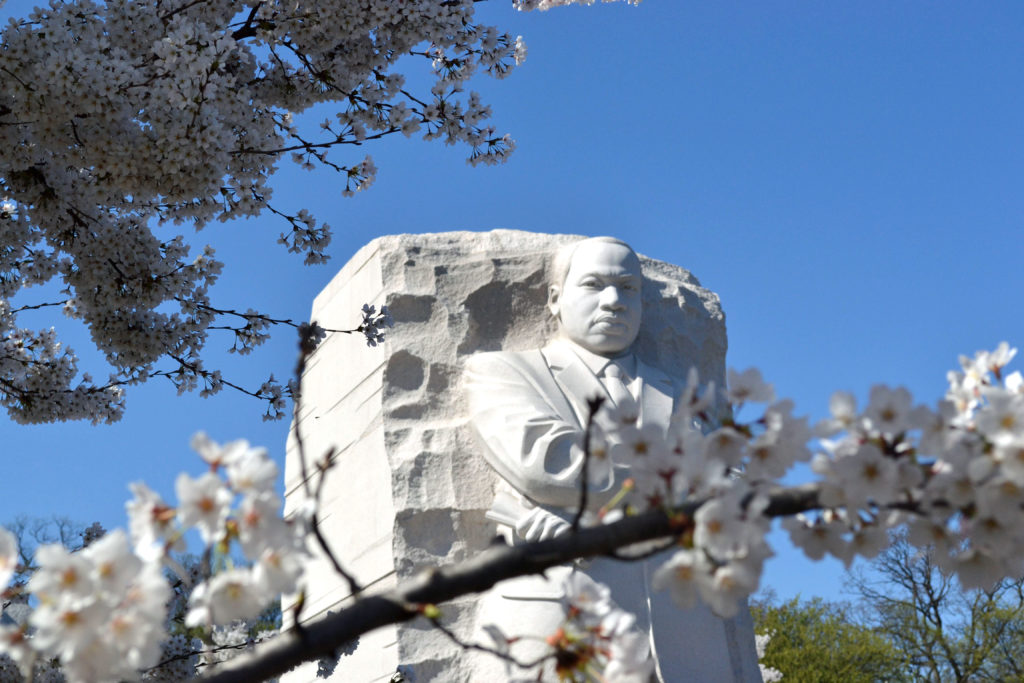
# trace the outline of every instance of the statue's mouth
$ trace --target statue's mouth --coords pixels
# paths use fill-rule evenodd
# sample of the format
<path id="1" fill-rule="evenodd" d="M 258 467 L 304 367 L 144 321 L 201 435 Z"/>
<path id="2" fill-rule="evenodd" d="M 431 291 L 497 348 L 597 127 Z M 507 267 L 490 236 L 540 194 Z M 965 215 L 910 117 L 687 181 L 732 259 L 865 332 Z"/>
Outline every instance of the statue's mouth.
<path id="1" fill-rule="evenodd" d="M 620 318 L 603 317 L 594 321 L 594 327 L 605 332 L 617 331 L 623 331 L 628 329 L 629 325 L 624 319 Z"/>

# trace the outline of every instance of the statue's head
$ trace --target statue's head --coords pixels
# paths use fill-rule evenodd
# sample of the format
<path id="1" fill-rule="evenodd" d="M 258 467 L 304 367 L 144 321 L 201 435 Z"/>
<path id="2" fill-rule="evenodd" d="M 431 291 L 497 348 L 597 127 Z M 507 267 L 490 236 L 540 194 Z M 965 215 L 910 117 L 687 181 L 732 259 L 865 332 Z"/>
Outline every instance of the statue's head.
<path id="1" fill-rule="evenodd" d="M 639 333 L 642 313 L 642 276 L 639 258 L 628 244 L 612 237 L 595 237 L 565 245 L 553 257 L 550 272 L 551 278 L 548 293 L 548 308 L 559 322 L 559 335 L 594 353 L 609 357 L 620 355 L 629 349 Z"/>

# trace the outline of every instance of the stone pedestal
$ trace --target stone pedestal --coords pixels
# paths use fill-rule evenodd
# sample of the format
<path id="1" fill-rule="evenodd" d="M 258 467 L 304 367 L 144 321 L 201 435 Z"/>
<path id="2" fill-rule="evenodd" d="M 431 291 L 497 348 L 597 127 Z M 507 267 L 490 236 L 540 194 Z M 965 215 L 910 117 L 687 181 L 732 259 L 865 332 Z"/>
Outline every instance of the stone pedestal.
<path id="1" fill-rule="evenodd" d="M 468 429 L 459 381 L 464 357 L 479 351 L 540 348 L 555 330 L 546 312 L 546 258 L 562 244 L 577 237 L 501 230 L 483 233 L 463 232 L 379 237 L 360 250 L 314 301 L 311 318 L 326 328 L 349 329 L 358 324 L 361 305 L 387 303 L 396 322 L 383 347 L 368 348 L 359 335 L 330 334 L 311 357 L 305 374 L 303 406 L 288 443 L 286 467 L 286 514 L 305 500 L 294 430 L 300 428 L 310 466 L 332 447 L 338 464 L 328 473 L 321 504 L 322 529 L 339 559 L 367 589 L 386 588 L 422 569 L 459 562 L 484 548 L 495 535 L 494 525 L 483 517 L 492 500 L 495 476 L 478 453 Z M 682 268 L 641 257 L 644 271 L 644 325 L 635 348 L 640 357 L 681 378 L 695 364 L 703 381 L 724 385 L 725 325 L 718 298 Z M 426 622 L 417 621 L 368 633 L 340 662 L 331 680 L 352 682 L 389 681 L 401 665 L 417 683 L 472 681 L 470 657 Z M 314 620 L 352 600 L 345 583 L 319 555 L 311 563 L 303 620 Z M 465 639 L 473 632 L 476 600 L 470 596 L 443 607 L 444 619 Z M 287 682 L 315 680 L 316 664 L 304 665 L 284 678 Z M 287 618 L 291 602 L 282 604 Z"/>

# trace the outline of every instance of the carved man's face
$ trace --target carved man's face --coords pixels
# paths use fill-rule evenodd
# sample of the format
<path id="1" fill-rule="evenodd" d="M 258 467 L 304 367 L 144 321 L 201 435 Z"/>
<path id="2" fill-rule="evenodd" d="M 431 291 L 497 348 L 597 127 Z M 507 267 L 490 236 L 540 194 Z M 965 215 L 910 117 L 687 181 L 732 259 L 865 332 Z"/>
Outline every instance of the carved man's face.
<path id="1" fill-rule="evenodd" d="M 585 241 L 575 249 L 564 283 L 560 286 L 552 285 L 549 291 L 549 307 L 560 322 L 560 334 L 593 353 L 610 357 L 621 354 L 631 346 L 640 329 L 642 301 L 641 295 L 642 279 L 640 263 L 636 255 L 626 246 L 612 242 L 598 241 Z"/>

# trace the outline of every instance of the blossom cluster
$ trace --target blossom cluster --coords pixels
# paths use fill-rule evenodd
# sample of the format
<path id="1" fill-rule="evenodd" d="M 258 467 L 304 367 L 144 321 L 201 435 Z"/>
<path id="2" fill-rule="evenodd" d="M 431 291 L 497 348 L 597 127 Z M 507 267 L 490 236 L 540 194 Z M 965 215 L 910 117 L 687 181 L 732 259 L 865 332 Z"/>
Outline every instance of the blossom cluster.
<path id="1" fill-rule="evenodd" d="M 792 416 L 793 404 L 787 400 L 775 401 L 773 390 L 755 369 L 740 373 L 730 370 L 726 416 L 718 419 L 720 396 L 713 385 L 701 390 L 696 371 L 692 371 L 668 430 L 653 424 L 640 425 L 637 403 L 624 400 L 612 408 L 600 410 L 593 426 L 590 454 L 592 471 L 599 479 L 614 468 L 628 468 L 631 475 L 618 495 L 600 511 L 605 522 L 645 509 L 656 508 L 671 512 L 686 501 L 704 500 L 690 519 L 680 520 L 687 531 L 678 547 L 653 574 L 653 587 L 668 591 L 676 605 L 690 608 L 700 599 L 722 616 L 734 616 L 745 597 L 756 590 L 765 560 L 773 554 L 765 539 L 771 521 L 762 513 L 768 502 L 767 491 L 797 462 L 812 459 L 807 442 L 813 436 L 805 418 Z M 760 416 L 746 423 L 738 420 L 746 405 L 767 403 Z"/>
<path id="2" fill-rule="evenodd" d="M 822 479 L 821 511 L 811 517 L 798 516 L 784 523 L 794 541 L 812 558 L 828 553 L 848 563 L 854 555 L 874 556 L 888 545 L 887 531 L 900 523 L 907 526 L 909 542 L 917 546 L 934 548 L 933 559 L 942 570 L 956 574 L 963 587 L 989 589 L 999 578 L 1024 576 L 1024 379 L 1018 371 L 1004 376 L 1003 369 L 1017 352 L 1004 342 L 993 351 L 980 351 L 971 358 L 960 356 L 960 370 L 948 372 L 949 390 L 935 408 L 914 404 L 909 391 L 879 386 L 872 389 L 867 407 L 858 413 L 853 397 L 839 392 L 831 400 L 832 418 L 817 427 L 819 435 L 830 437 L 811 465 Z"/>
<path id="3" fill-rule="evenodd" d="M 565 580 L 563 602 L 567 608 L 567 623 L 548 642 L 564 655 L 556 659 L 560 677 L 566 677 L 574 672 L 600 670 L 607 680 L 623 683 L 642 683 L 650 679 L 654 669 L 646 636 L 636 628 L 636 617 L 618 607 L 606 586 L 589 579 L 582 573 L 572 573 Z"/>
<path id="4" fill-rule="evenodd" d="M 589 458 L 590 477 L 600 482 L 613 469 L 629 468 L 632 476 L 598 515 L 604 522 L 655 507 L 674 517 L 681 532 L 675 548 L 662 555 L 651 583 L 683 608 L 701 601 L 722 617 L 735 615 L 746 597 L 757 589 L 765 560 L 773 554 L 765 538 L 771 526 L 767 510 L 774 497 L 787 495 L 780 482 L 796 462 L 808 462 L 815 477 L 816 500 L 802 503 L 804 510 L 781 521 L 795 544 L 816 561 L 829 554 L 849 565 L 857 557 L 872 558 L 889 545 L 889 531 L 906 524 L 910 543 L 931 548 L 938 567 L 957 576 L 962 587 L 988 589 L 1001 578 L 1024 576 L 1024 378 L 1018 371 L 1004 376 L 1003 369 L 1017 352 L 1004 342 L 996 350 L 960 358 L 961 370 L 948 373 L 949 391 L 935 409 L 916 404 L 906 388 L 872 387 L 867 405 L 858 411 L 853 395 L 838 391 L 830 401 L 831 417 L 810 428 L 805 417 L 794 417 L 792 401 L 777 399 L 758 371 L 728 372 L 728 388 L 719 394 L 712 385 L 702 391 L 693 372 L 668 430 L 638 423 L 639 407 L 627 400 L 598 413 L 591 427 Z M 744 418 L 753 404 L 764 404 L 754 417 Z M 808 448 L 817 436 L 817 454 Z M 717 407 L 723 394 L 727 409 Z M 679 513 L 689 504 L 690 516 Z"/>
<path id="5" fill-rule="evenodd" d="M 202 352 L 217 315 L 208 298 L 223 266 L 209 247 L 196 250 L 166 227 L 186 223 L 198 229 L 212 222 L 272 213 L 286 224 L 278 241 L 313 264 L 326 260 L 331 231 L 304 210 L 274 205 L 270 180 L 280 160 L 290 158 L 306 168 L 326 167 L 344 177 L 343 196 L 369 187 L 378 171 L 369 155 L 350 161 L 329 154 L 398 132 L 468 146 L 470 164 L 503 162 L 515 144 L 489 124 L 491 109 L 474 93 L 463 93 L 467 80 L 478 71 L 502 78 L 525 59 L 523 40 L 476 21 L 473 0 L 256 1 L 210 0 L 53 0 L 0 30 L 0 302 L 0 403 L 16 421 L 31 423 L 70 419 L 117 420 L 124 409 L 124 388 L 158 374 L 171 377 L 180 390 L 217 390 L 224 383 L 202 364 Z M 107 379 L 80 376 L 75 355 L 52 330 L 34 331 L 18 327 L 19 313 L 51 304 L 84 323 L 111 371 Z M 408 55 L 421 60 L 433 81 L 426 93 L 411 93 L 396 64 Z M 322 103 L 338 109 L 312 136 L 292 116 Z M 15 304 L 30 286 L 59 281 L 63 300 Z"/>
<path id="6" fill-rule="evenodd" d="M 200 433 L 193 440 L 193 446 L 210 469 L 196 478 L 182 472 L 175 483 L 178 505 L 173 508 L 142 482 L 130 485 L 135 497 L 126 504 L 130 533 L 115 529 L 74 554 L 57 544 L 39 547 L 33 562 L 38 566 L 26 587 L 38 603 L 24 627 L 2 626 L 0 632 L 0 654 L 6 654 L 27 673 L 38 658 L 58 658 L 68 680 L 94 682 L 138 679 L 141 671 L 155 666 L 171 645 L 176 651 L 194 647 L 189 639 L 167 638 L 166 625 L 173 596 L 164 567 L 173 569 L 181 582 L 193 583 L 184 620 L 185 627 L 203 629 L 214 642 L 233 639 L 220 627 L 255 617 L 283 593 L 295 591 L 302 577 L 305 558 L 303 525 L 282 519 L 282 502 L 274 490 L 279 471 L 266 452 L 239 441 L 221 446 Z M 195 528 L 208 549 L 206 559 L 215 571 L 208 577 L 184 571 L 170 553 L 182 546 L 184 533 Z M 5 585 L 14 573 L 18 555 L 15 540 L 9 532 L 0 529 L 0 580 Z M 245 562 L 236 562 L 238 547 Z"/>
<path id="7" fill-rule="evenodd" d="M 779 670 L 761 663 L 765 656 L 767 647 L 773 636 L 773 633 L 755 634 L 755 645 L 757 654 L 759 661 L 759 668 L 763 683 L 776 683 L 785 677 Z"/>
<path id="8" fill-rule="evenodd" d="M 37 656 L 60 658 L 66 676 L 73 681 L 112 680 L 135 676 L 138 669 L 155 663 L 164 631 L 165 611 L 170 589 L 158 563 L 144 561 L 132 552 L 124 531 L 114 531 L 74 554 L 58 544 L 41 546 L 36 553 L 35 561 L 38 567 L 26 586 L 39 602 L 27 622 L 33 634 L 28 639 L 24 630 L 16 626 L 0 626 L 0 649 L 26 671 L 31 670 Z"/>
<path id="9" fill-rule="evenodd" d="M 642 425 L 628 399 L 599 414 L 592 427 L 589 455 L 592 477 L 613 467 L 628 467 L 633 475 L 591 524 L 655 507 L 670 515 L 678 534 L 671 547 L 655 555 L 654 586 L 684 608 L 701 600 L 722 617 L 732 615 L 757 587 L 765 559 L 772 555 L 766 539 L 771 516 L 792 515 L 782 521 L 795 543 L 814 560 L 830 554 L 849 564 L 856 556 L 872 557 L 888 544 L 887 531 L 906 524 L 910 543 L 931 548 L 934 560 L 967 588 L 987 588 L 1000 579 L 1024 574 L 1024 375 L 1003 371 L 1017 351 L 1004 343 L 994 350 L 960 358 L 960 370 L 948 373 L 949 391 L 934 409 L 916 404 L 907 389 L 875 386 L 861 411 L 852 395 L 839 392 L 830 401 L 831 417 L 812 427 L 753 370 L 729 373 L 727 389 L 702 388 L 693 372 L 667 431 Z M 303 521 L 284 521 L 274 486 L 279 471 L 264 451 L 240 441 L 220 446 L 200 433 L 192 443 L 210 470 L 197 478 L 182 473 L 176 482 L 177 507 L 172 507 L 142 483 L 133 484 L 134 499 L 127 504 L 130 531 L 107 534 L 75 554 L 53 545 L 40 548 L 28 588 L 39 602 L 26 627 L 0 630 L 0 651 L 27 670 L 38 657 L 58 657 L 70 681 L 118 680 L 154 664 L 160 655 L 170 591 L 160 574 L 187 530 L 195 529 L 208 548 L 206 558 L 215 573 L 197 577 L 186 611 L 185 624 L 216 634 L 215 626 L 255 617 L 270 601 L 299 587 L 305 558 Z M 646 639 L 638 634 L 634 618 L 617 607 L 607 589 L 579 571 L 567 580 L 564 625 L 546 637 L 558 674 L 566 680 L 646 681 L 651 665 Z M 813 498 L 799 497 L 778 483 L 795 463 L 807 461 L 817 477 Z M 11 534 L 0 530 L 0 585 L 10 580 L 17 570 L 18 550 Z M 367 307 L 367 319 L 379 322 L 386 314 Z M 231 561 L 235 546 L 245 557 L 243 564 Z M 496 633 L 495 642 L 511 642 L 506 634 Z M 816 455 L 807 445 L 819 438 Z"/>
<path id="10" fill-rule="evenodd" d="M 647 637 L 636 626 L 636 616 L 618 607 L 608 587 L 579 571 L 573 571 L 565 576 L 561 584 L 561 603 L 566 615 L 565 619 L 554 633 L 545 634 L 545 642 L 551 648 L 554 673 L 560 681 L 590 680 L 623 683 L 648 683 L 654 671 L 654 663 L 650 656 L 650 647 Z M 497 646 L 499 654 L 509 657 L 509 645 L 518 640 L 518 636 L 511 638 L 494 625 L 488 625 L 484 628 Z"/>
<path id="11" fill-rule="evenodd" d="M 595 0 L 513 0 L 513 4 L 517 9 L 526 11 L 535 9 L 543 11 L 551 9 L 555 7 L 575 4 L 590 5 L 594 4 Z M 626 0 L 631 4 L 639 4 L 640 0 Z M 612 2 L 616 0 L 602 0 L 605 2 Z"/>
<path id="12" fill-rule="evenodd" d="M 655 587 L 668 590 L 678 604 L 689 607 L 699 598 L 722 616 L 734 614 L 741 600 L 756 589 L 764 560 L 772 554 L 765 537 L 770 525 L 764 511 L 780 480 L 796 462 L 809 461 L 819 480 L 816 508 L 782 521 L 794 542 L 815 560 L 829 554 L 849 565 L 856 556 L 871 558 L 888 545 L 888 530 L 906 523 L 912 543 L 936 546 L 938 564 L 957 575 L 964 586 L 986 588 L 1000 578 L 1024 573 L 1024 386 L 1019 371 L 1002 378 L 1002 369 L 1017 352 L 1004 342 L 994 351 L 961 358 L 961 370 L 949 374 L 950 389 L 936 409 L 915 404 L 907 389 L 873 386 L 867 405 L 859 412 L 853 395 L 840 391 L 830 399 L 831 417 L 810 429 L 805 418 L 794 417 L 792 401 L 778 399 L 756 370 L 729 373 L 727 417 L 714 420 L 714 388 L 698 394 L 695 374 L 666 435 L 653 426 L 637 426 L 636 406 L 620 405 L 598 417 L 592 453 L 598 467 L 628 465 L 633 475 L 627 491 L 612 502 L 636 508 L 657 507 L 670 511 L 687 501 L 706 500 L 687 522 L 691 533 L 654 575 Z M 750 403 L 766 403 L 755 419 L 741 420 Z M 807 443 L 819 436 L 819 452 L 812 455 Z"/>
<path id="13" fill-rule="evenodd" d="M 363 319 L 357 330 L 364 335 L 368 346 L 373 347 L 380 343 L 384 340 L 383 328 L 392 328 L 394 324 L 394 320 L 387 306 L 381 306 L 379 313 L 374 305 L 364 304 L 362 310 Z"/>

